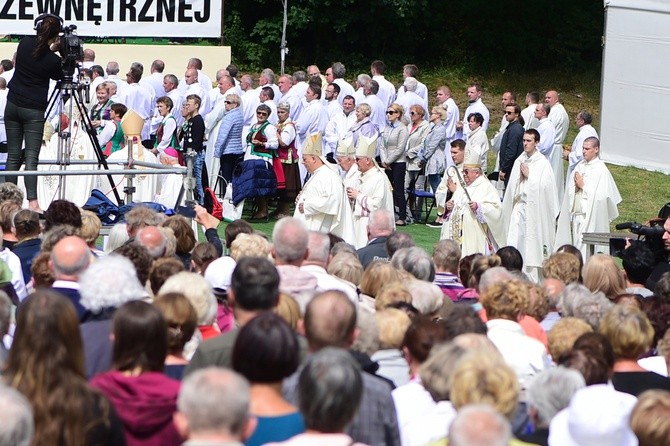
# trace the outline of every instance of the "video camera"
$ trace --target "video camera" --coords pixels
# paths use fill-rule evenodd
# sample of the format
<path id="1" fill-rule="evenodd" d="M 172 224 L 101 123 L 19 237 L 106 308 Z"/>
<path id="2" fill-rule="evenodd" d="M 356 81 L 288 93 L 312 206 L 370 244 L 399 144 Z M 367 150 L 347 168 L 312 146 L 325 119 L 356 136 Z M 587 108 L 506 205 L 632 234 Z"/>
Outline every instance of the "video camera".
<path id="1" fill-rule="evenodd" d="M 638 243 L 644 242 L 651 249 L 658 261 L 661 261 L 665 255 L 662 237 L 665 232 L 663 226 L 664 220 L 658 218 L 650 221 L 648 226 L 635 222 L 626 222 L 618 224 L 614 227 L 618 230 L 628 230 L 632 233 L 638 235 Z M 614 238 L 610 240 L 610 251 L 611 255 L 621 258 L 626 244 L 626 240 L 621 238 Z"/>
<path id="2" fill-rule="evenodd" d="M 60 46 L 59 51 L 61 55 L 64 78 L 72 78 L 79 61 L 83 60 L 83 40 L 78 37 L 74 32 L 77 28 L 76 24 L 62 27 L 62 35 L 60 39 Z"/>

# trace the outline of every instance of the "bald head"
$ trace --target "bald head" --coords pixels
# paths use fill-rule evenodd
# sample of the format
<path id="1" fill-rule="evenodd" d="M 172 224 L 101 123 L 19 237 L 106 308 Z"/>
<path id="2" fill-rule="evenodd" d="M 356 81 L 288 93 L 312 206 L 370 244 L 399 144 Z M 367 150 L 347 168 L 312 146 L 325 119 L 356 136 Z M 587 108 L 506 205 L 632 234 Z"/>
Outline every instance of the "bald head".
<path id="1" fill-rule="evenodd" d="M 558 92 L 552 90 L 547 92 L 545 95 L 545 103 L 546 103 L 553 107 L 555 104 L 559 102 Z"/>
<path id="2" fill-rule="evenodd" d="M 197 70 L 193 68 L 190 68 L 186 70 L 185 75 L 185 80 L 186 84 L 190 85 L 197 82 L 198 80 L 198 75 Z"/>
<path id="3" fill-rule="evenodd" d="M 136 236 L 135 242 L 146 248 L 153 259 L 158 259 L 164 255 L 166 247 L 166 240 L 162 232 L 156 226 L 149 226 L 139 230 Z"/>
<path id="4" fill-rule="evenodd" d="M 90 263 L 91 253 L 85 241 L 79 237 L 75 236 L 67 236 L 56 243 L 51 253 L 49 263 L 57 279 L 74 281 L 78 280 L 80 275 L 87 269 Z"/>
<path id="5" fill-rule="evenodd" d="M 317 295 L 309 302 L 306 308 L 304 320 L 304 330 L 310 350 L 314 352 L 326 347 L 334 347 L 349 348 L 353 342 L 357 316 L 355 306 L 343 292 L 331 290 Z"/>

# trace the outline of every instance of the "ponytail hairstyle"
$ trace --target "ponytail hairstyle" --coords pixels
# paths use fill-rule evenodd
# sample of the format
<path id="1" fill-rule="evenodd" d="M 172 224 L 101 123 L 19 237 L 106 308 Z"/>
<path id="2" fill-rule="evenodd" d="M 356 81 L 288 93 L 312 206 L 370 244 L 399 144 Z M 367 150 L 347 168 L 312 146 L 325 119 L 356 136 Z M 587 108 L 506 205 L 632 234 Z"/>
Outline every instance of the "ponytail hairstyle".
<path id="1" fill-rule="evenodd" d="M 43 14 L 36 18 L 34 28 L 37 33 L 37 45 L 32 55 L 36 58 L 40 58 L 49 51 L 51 42 L 59 35 L 63 23 L 61 18 L 52 14 Z"/>

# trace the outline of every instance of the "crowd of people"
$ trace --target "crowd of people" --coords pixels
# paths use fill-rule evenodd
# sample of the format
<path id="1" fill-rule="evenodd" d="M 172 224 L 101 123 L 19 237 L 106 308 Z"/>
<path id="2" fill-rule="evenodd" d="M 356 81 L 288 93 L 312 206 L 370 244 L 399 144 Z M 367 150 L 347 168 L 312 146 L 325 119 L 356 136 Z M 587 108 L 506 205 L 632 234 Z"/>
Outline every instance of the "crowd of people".
<path id="1" fill-rule="evenodd" d="M 11 183 L 0 184 L 0 209 L 2 228 L 0 315 L 3 425 L 0 429 L 0 445 L 74 444 L 195 445 L 201 444 L 374 445 L 520 445 L 664 444 L 670 434 L 667 412 L 670 405 L 669 350 L 670 274 L 654 275 L 670 266 L 670 217 L 664 223 L 664 263 L 657 265 L 648 245 L 634 242 L 623 252 L 623 272 L 610 255 L 598 254 L 585 259 L 573 245 L 565 245 L 542 263 L 540 284 L 524 273 L 524 257 L 518 249 L 508 245 L 489 255 L 478 253 L 463 256 L 458 242 L 447 238 L 436 243 L 431 254 L 416 246 L 408 233 L 395 231 L 395 214 L 389 209 L 372 210 L 366 223 L 371 242 L 359 250 L 336 235 L 309 228 L 302 218 L 284 217 L 275 224 L 271 239 L 255 231 L 244 219 L 226 225 L 224 241 L 216 234 L 220 221 L 198 205 L 196 219 L 208 240 L 199 244 L 186 217 L 167 216 L 142 205 L 135 206 L 110 232 L 106 247 L 97 247 L 101 225 L 96 215 L 65 200 L 56 200 L 45 210 L 43 223 L 35 211 L 22 209 L 23 191 Z"/>
<path id="2" fill-rule="evenodd" d="M 12 177 L 0 185 L 0 321 L 2 382 L 0 386 L 0 445 L 263 445 L 595 445 L 662 445 L 670 439 L 670 331 L 670 217 L 665 216 L 660 247 L 633 241 L 622 252 L 622 267 L 608 254 L 587 255 L 582 234 L 608 230 L 621 197 L 599 155 L 600 146 L 587 111 L 577 114 L 579 132 L 571 149 L 563 148 L 569 121 L 555 91 L 527 94 L 524 110 L 512 91 L 502 94 L 504 117 L 492 140 L 487 137 L 490 115 L 476 83 L 467 88 L 468 107 L 462 116 L 448 86 L 438 88 L 434 107 L 414 65 L 405 65 L 400 89 L 384 78 L 385 65 L 378 60 L 350 86 L 343 63 L 334 63 L 322 76 L 317 65 L 276 79 L 271 69 L 262 70 L 257 90 L 251 75 L 240 76 L 232 65 L 217 72 L 215 88 L 197 58 L 190 59 L 182 82 L 155 59 L 148 77 L 136 62 L 121 81 L 117 62 L 96 66 L 94 53 L 87 49 L 81 74 L 90 75 L 96 95 L 88 111 L 99 142 L 111 160 L 129 157 L 120 120 L 131 109 L 145 122 L 136 158 L 178 166 L 189 151 L 194 157 L 196 199 L 203 200 L 206 186 L 221 183 L 220 195 L 256 199 L 254 219 L 278 219 L 269 238 L 242 219 L 226 224 L 222 241 L 217 233 L 221 222 L 202 206 L 194 206 L 203 241 L 185 216 L 168 216 L 142 204 L 132 206 L 99 247 L 101 220 L 74 200 L 50 200 L 43 210 L 32 181 L 20 189 Z M 31 104 L 25 92 L 46 96 L 51 71 L 25 78 L 28 58 L 40 64 L 57 23 L 48 15 L 36 24 L 37 36 L 21 42 L 5 115 L 11 169 L 23 144 L 26 169 L 35 169 L 37 116 L 45 112 L 41 100 Z M 441 235 L 430 253 L 416 246 L 410 234 L 396 227 L 423 220 L 421 192 L 433 192 Z M 150 197 L 166 197 L 167 208 L 178 198 L 163 179 L 138 183 Z"/>

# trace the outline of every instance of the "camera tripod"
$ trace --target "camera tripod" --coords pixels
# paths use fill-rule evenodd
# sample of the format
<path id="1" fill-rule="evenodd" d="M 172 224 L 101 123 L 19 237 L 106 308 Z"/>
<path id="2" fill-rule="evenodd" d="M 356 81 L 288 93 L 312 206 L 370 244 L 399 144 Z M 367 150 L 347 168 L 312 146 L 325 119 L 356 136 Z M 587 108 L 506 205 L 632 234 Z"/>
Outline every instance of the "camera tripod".
<path id="1" fill-rule="evenodd" d="M 55 106 L 60 121 L 60 117 L 64 113 L 68 120 L 70 130 L 73 123 L 72 116 L 73 108 L 75 103 L 81 117 L 81 122 L 94 150 L 98 163 L 102 167 L 109 172 L 109 168 L 98 140 L 97 135 L 82 99 L 82 93 L 83 85 L 74 82 L 74 76 L 67 71 L 63 80 L 58 81 L 48 101 L 49 105 L 46 113 L 48 117 Z M 57 163 L 61 171 L 66 170 L 70 164 L 71 142 L 71 131 L 63 128 L 58 128 Z M 65 199 L 66 178 L 61 175 L 58 181 L 58 199 Z M 111 188 L 119 205 L 124 203 L 116 187 Z M 111 173 L 106 174 L 111 186 L 114 186 L 114 181 Z M 67 111 L 64 105 L 68 104 Z"/>

